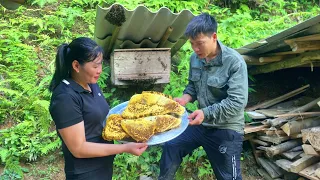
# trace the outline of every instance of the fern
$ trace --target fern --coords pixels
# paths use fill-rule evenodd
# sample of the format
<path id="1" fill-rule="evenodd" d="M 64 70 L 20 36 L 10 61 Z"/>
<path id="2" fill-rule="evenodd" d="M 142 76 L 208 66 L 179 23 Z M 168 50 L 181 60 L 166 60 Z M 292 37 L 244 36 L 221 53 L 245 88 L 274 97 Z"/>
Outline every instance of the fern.
<path id="1" fill-rule="evenodd" d="M 0 158 L 1 162 L 5 162 L 5 161 L 8 156 L 9 150 L 2 148 L 0 148 L 0 156 L 1 160 Z"/>

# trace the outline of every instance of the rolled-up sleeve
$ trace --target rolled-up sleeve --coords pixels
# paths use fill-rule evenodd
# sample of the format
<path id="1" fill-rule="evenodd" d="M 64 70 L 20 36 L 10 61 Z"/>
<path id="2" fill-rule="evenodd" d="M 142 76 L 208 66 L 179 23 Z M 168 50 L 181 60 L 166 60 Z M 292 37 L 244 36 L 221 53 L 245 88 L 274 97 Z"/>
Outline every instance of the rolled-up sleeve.
<path id="1" fill-rule="evenodd" d="M 227 92 L 227 97 L 219 102 L 206 107 L 202 108 L 205 117 L 203 122 L 215 124 L 223 123 L 227 121 L 232 118 L 237 118 L 237 116 L 243 116 L 243 112 L 248 100 L 248 85 L 247 70 L 246 63 L 242 60 L 238 60 L 233 63 L 230 67 L 230 71 L 229 72 L 230 76 L 227 82 L 228 87 Z"/>

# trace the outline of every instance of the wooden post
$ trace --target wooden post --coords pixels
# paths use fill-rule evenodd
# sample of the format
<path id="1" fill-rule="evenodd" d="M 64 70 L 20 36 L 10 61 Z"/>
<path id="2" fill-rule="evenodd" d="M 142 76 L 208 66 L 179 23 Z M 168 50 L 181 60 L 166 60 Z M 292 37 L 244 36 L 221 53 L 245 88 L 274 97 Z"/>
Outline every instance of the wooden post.
<path id="1" fill-rule="evenodd" d="M 157 44 L 157 48 L 162 48 L 165 43 L 169 37 L 173 30 L 173 29 L 170 25 L 166 30 L 164 34 L 160 40 L 158 46 Z"/>

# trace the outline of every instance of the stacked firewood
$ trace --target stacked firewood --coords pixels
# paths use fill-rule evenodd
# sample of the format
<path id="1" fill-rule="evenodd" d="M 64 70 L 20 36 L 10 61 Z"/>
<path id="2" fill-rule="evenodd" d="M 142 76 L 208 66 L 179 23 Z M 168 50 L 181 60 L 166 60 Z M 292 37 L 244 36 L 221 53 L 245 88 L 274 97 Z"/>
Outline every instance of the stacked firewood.
<path id="1" fill-rule="evenodd" d="M 295 97 L 308 89 L 310 85 L 307 85 L 300 88 L 276 98 L 246 109 L 246 114 L 253 119 L 253 122 L 247 124 L 245 130 L 246 136 L 253 148 L 254 156 L 257 162 L 261 167 L 257 172 L 267 179 L 284 179 L 288 180 L 302 178 L 320 180 L 320 107 L 320 98 L 301 98 L 305 96 L 300 96 L 296 100 Z M 296 102 L 303 101 L 302 105 L 295 107 L 279 108 L 281 104 L 289 103 L 289 98 Z"/>

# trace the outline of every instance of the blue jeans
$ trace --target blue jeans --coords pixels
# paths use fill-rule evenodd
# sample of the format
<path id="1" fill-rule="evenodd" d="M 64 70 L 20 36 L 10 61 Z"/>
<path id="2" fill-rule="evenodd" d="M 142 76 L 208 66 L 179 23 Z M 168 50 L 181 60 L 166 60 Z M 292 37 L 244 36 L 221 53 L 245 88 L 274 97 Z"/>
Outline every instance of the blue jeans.
<path id="1" fill-rule="evenodd" d="M 216 177 L 219 180 L 242 180 L 241 172 L 240 167 L 240 158 L 242 150 L 243 135 L 235 131 L 226 129 L 207 128 L 201 125 L 197 125 L 195 126 L 189 126 L 181 135 L 174 139 L 165 143 L 163 147 L 163 151 L 160 162 L 160 173 L 159 180 L 170 180 L 174 179 L 175 174 L 181 163 L 184 156 L 191 153 L 195 149 L 202 146 L 207 154 L 208 158 L 210 162 Z"/>

